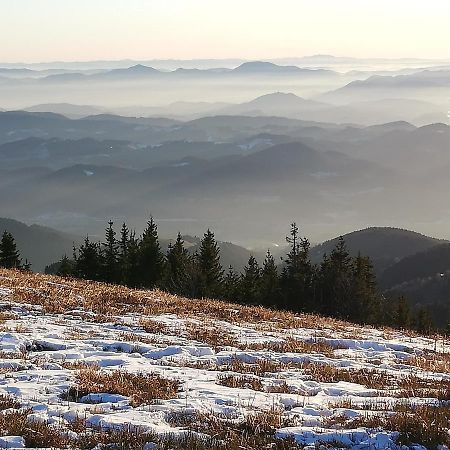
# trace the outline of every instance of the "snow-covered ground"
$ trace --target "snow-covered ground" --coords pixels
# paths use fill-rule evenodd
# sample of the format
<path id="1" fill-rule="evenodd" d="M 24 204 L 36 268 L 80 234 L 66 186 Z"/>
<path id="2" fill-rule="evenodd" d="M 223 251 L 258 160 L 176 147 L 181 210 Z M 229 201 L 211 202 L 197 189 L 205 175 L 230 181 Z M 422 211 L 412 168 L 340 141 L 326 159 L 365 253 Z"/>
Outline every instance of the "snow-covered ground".
<path id="1" fill-rule="evenodd" d="M 189 419 L 196 415 L 236 424 L 260 413 L 278 417 L 273 432 L 277 438 L 289 437 L 313 450 L 318 443 L 327 448 L 380 449 L 397 448 L 398 430 L 364 426 L 368 417 L 392 415 L 407 400 L 407 407 L 414 411 L 414 405 L 425 404 L 448 409 L 443 393 L 429 396 L 434 385 L 447 386 L 450 381 L 447 351 L 450 347 L 449 342 L 416 336 L 410 336 L 394 331 L 359 327 L 339 322 L 299 317 L 293 328 L 274 321 L 241 321 L 238 310 L 229 321 L 196 312 L 177 315 L 171 312 L 148 315 L 132 310 L 108 317 L 77 307 L 57 313 L 46 311 L 36 298 L 36 291 L 53 282 L 46 277 L 39 288 L 21 283 L 19 297 L 11 276 L 4 272 L 0 278 L 0 310 L 2 317 L 0 328 L 0 394 L 14 397 L 31 420 L 64 427 L 80 417 L 90 426 L 106 429 L 135 426 L 163 437 L 168 434 L 182 436 L 189 430 Z M 67 395 L 68 390 L 77 386 L 79 373 L 90 369 L 100 373 L 156 374 L 163 379 L 179 381 L 178 392 L 170 398 L 140 404 L 121 392 L 93 392 L 76 399 Z M 0 448 L 26 447 L 22 436 L 0 436 Z M 415 391 L 408 390 L 408 379 L 422 383 Z M 149 442 L 145 448 L 160 448 Z M 150 300 L 158 303 L 158 294 Z M 208 426 L 200 432 L 208 435 Z M 62 293 L 59 302 L 67 301 Z"/>

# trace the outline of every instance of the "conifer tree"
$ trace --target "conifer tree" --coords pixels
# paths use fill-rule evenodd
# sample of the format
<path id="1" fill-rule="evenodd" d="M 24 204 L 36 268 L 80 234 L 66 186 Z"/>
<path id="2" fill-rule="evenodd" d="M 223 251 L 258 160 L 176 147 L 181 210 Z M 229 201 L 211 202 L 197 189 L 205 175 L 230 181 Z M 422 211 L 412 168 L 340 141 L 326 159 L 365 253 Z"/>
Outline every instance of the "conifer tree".
<path id="1" fill-rule="evenodd" d="M 377 323 L 381 318 L 382 313 L 381 308 L 382 306 L 381 297 L 378 291 L 376 278 L 371 261 L 368 257 L 364 257 L 359 254 L 353 261 L 353 275 L 350 302 L 349 318 L 354 321 L 362 323 Z"/>
<path id="2" fill-rule="evenodd" d="M 426 307 L 421 307 L 417 312 L 415 323 L 415 327 L 419 333 L 426 334 L 430 334 L 433 327 L 432 321 L 433 322 L 429 312 Z"/>
<path id="3" fill-rule="evenodd" d="M 67 256 L 68 255 L 64 255 L 62 259 L 61 259 L 59 263 L 59 267 L 56 273 L 56 275 L 63 277 L 69 277 L 73 275 L 73 264 Z"/>
<path id="4" fill-rule="evenodd" d="M 74 250 L 75 269 L 74 271 L 76 276 L 84 279 L 97 280 L 101 279 L 102 270 L 100 244 L 90 241 L 88 235 L 85 239 L 83 244 L 78 248 L 78 255 Z"/>
<path id="5" fill-rule="evenodd" d="M 190 255 L 188 260 L 187 269 L 185 289 L 185 296 L 192 298 L 200 298 L 203 294 L 204 287 L 204 282 L 202 273 L 200 265 L 200 258 L 198 252 L 194 252 L 194 254 Z"/>
<path id="6" fill-rule="evenodd" d="M 0 243 L 0 267 L 11 269 L 22 269 L 21 258 L 14 239 L 13 235 L 7 231 L 4 231 Z"/>
<path id="7" fill-rule="evenodd" d="M 125 222 L 124 224 L 123 222 L 120 233 L 120 238 L 118 242 L 119 251 L 118 260 L 119 269 L 120 275 L 119 273 L 120 282 L 127 284 L 128 262 L 128 254 L 130 238 L 130 232 Z"/>
<path id="8" fill-rule="evenodd" d="M 274 307 L 278 305 L 280 300 L 279 296 L 280 292 L 279 279 L 278 272 L 275 261 L 272 255 L 268 249 L 264 262 L 261 273 L 260 288 L 260 300 L 262 305 Z"/>
<path id="9" fill-rule="evenodd" d="M 139 268 L 140 284 L 145 287 L 152 288 L 162 283 L 164 267 L 164 257 L 161 251 L 158 237 L 157 226 L 152 217 L 147 223 L 147 226 L 143 233 L 142 238 L 139 244 Z"/>
<path id="10" fill-rule="evenodd" d="M 187 250 L 184 246 L 184 242 L 180 233 L 178 233 L 177 238 L 174 244 L 170 243 L 167 254 L 167 273 L 166 288 L 171 292 L 182 295 L 188 295 L 187 283 L 188 273 L 189 255 Z"/>
<path id="11" fill-rule="evenodd" d="M 119 247 L 120 253 L 122 257 L 126 256 L 127 251 L 130 238 L 130 232 L 125 222 L 122 225 L 120 233 Z"/>
<path id="12" fill-rule="evenodd" d="M 199 293 L 202 297 L 215 298 L 220 298 L 222 294 L 223 271 L 220 262 L 220 250 L 215 239 L 214 234 L 210 229 L 208 229 L 201 242 L 197 260 L 200 274 L 200 282 Z"/>
<path id="13" fill-rule="evenodd" d="M 411 323 L 411 319 L 410 310 L 408 303 L 405 297 L 401 296 L 398 300 L 394 316 L 394 325 L 400 329 L 404 329 L 409 327 Z"/>
<path id="14" fill-rule="evenodd" d="M 239 274 L 235 271 L 231 265 L 230 265 L 228 270 L 224 278 L 223 289 L 223 295 L 224 299 L 228 300 L 233 302 L 238 300 L 239 290 L 239 283 L 240 279 Z"/>
<path id="15" fill-rule="evenodd" d="M 249 258 L 247 266 L 244 267 L 244 271 L 240 281 L 239 298 L 242 303 L 249 304 L 257 304 L 260 299 L 260 289 L 259 291 L 260 286 L 261 270 L 255 257 L 253 255 Z"/>
<path id="16" fill-rule="evenodd" d="M 109 220 L 108 227 L 105 231 L 105 241 L 102 245 L 103 278 L 107 282 L 112 283 L 116 283 L 120 281 L 119 254 L 119 245 L 116 239 L 116 233 L 113 227 L 113 222 Z"/>
<path id="17" fill-rule="evenodd" d="M 285 261 L 285 266 L 282 273 L 283 304 L 287 309 L 307 311 L 311 310 L 314 302 L 313 295 L 314 269 L 310 261 L 309 256 L 310 244 L 308 239 L 300 237 L 298 226 L 294 222 L 291 226 L 290 236 L 285 239 L 290 245 L 290 250 Z"/>
<path id="18" fill-rule="evenodd" d="M 125 284 L 131 287 L 137 287 L 141 284 L 140 277 L 140 246 L 139 241 L 136 237 L 134 230 L 129 236 L 126 255 L 122 260 L 122 274 Z"/>
<path id="19" fill-rule="evenodd" d="M 343 237 L 340 237 L 335 248 L 331 252 L 329 261 L 331 273 L 331 283 L 327 287 L 327 291 L 333 306 L 331 312 L 337 317 L 347 319 L 351 314 L 351 307 L 352 268 L 352 260 L 349 254 Z"/>

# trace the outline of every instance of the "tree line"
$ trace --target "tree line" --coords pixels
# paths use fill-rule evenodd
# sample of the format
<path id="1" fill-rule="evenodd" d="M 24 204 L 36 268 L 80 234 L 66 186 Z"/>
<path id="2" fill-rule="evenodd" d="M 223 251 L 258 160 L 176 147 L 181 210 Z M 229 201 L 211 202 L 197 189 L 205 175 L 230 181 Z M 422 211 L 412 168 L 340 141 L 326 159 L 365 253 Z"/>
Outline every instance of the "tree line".
<path id="1" fill-rule="evenodd" d="M 320 263 L 315 264 L 310 261 L 310 241 L 301 235 L 296 223 L 291 224 L 290 232 L 286 239 L 290 249 L 278 265 L 272 254 L 268 251 L 261 265 L 253 255 L 249 259 L 241 274 L 237 272 L 230 266 L 225 271 L 220 262 L 220 250 L 213 232 L 208 229 L 201 240 L 198 250 L 194 253 L 188 252 L 180 232 L 174 242 L 169 244 L 167 252 L 162 251 L 159 241 L 157 224 L 151 217 L 142 234 L 138 237 L 124 222 L 118 235 L 112 221 L 108 223 L 103 242 L 92 241 L 87 236 L 81 245 L 74 248 L 72 258 L 65 256 L 57 263 L 55 272 L 59 275 L 125 285 L 134 288 L 157 288 L 189 298 L 213 298 L 251 305 L 259 305 L 298 312 L 315 313 L 364 324 L 389 325 L 404 328 L 414 328 L 426 333 L 433 327 L 427 310 L 411 311 L 405 298 L 393 299 L 384 297 L 379 290 L 372 263 L 368 257 L 359 254 L 355 257 L 350 256 L 342 236 L 330 254 L 324 254 Z M 0 243 L 0 267 L 25 269 L 30 266 L 22 264 L 12 236 L 5 232 Z"/>
<path id="2" fill-rule="evenodd" d="M 310 241 L 301 235 L 298 227 L 294 222 L 286 239 L 290 249 L 279 265 L 269 250 L 261 266 L 252 255 L 241 273 L 236 272 L 233 267 L 223 268 L 220 261 L 220 250 L 213 232 L 208 229 L 201 240 L 198 251 L 190 253 L 186 247 L 180 233 L 164 255 L 159 242 L 157 225 L 151 217 L 139 238 L 124 222 L 117 236 L 113 222 L 107 224 L 104 242 L 92 242 L 87 236 L 82 245 L 75 249 L 72 260 L 64 256 L 59 265 L 58 274 L 127 285 L 134 288 L 159 288 L 178 295 L 191 298 L 213 298 L 251 305 L 260 305 L 299 312 L 315 313 L 355 322 L 377 325 L 383 324 L 408 328 L 416 328 L 423 332 L 431 330 L 431 320 L 427 311 L 423 309 L 413 314 L 404 298 L 396 299 L 385 298 L 379 290 L 373 266 L 369 258 L 360 254 L 351 258 L 343 238 L 339 238 L 337 246 L 316 265 L 310 261 Z"/>

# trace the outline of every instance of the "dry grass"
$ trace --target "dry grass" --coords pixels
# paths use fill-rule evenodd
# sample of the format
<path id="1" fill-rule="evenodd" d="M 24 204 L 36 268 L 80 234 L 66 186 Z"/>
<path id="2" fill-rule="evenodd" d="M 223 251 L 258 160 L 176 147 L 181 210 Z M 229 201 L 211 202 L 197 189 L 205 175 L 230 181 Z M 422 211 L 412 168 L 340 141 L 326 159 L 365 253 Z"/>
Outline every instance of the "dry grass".
<path id="1" fill-rule="evenodd" d="M 275 430 L 281 427 L 296 425 L 283 415 L 283 411 L 275 408 L 250 414 L 239 420 L 212 413 L 205 414 L 197 413 L 184 412 L 171 413 L 165 418 L 172 426 L 181 427 L 197 433 L 203 433 L 215 437 L 215 443 L 210 442 L 208 447 L 198 447 L 199 449 L 212 450 L 219 449 L 242 450 L 246 449 L 251 450 L 269 449 L 282 450 L 300 449 L 304 447 L 290 439 L 283 440 L 274 438 Z M 191 447 L 187 446 L 186 449 L 197 449 L 197 447 Z"/>
<path id="2" fill-rule="evenodd" d="M 305 363 L 304 368 L 305 373 L 314 381 L 326 383 L 334 383 L 342 381 L 361 385 L 371 389 L 379 390 L 381 395 L 385 394 L 397 398 L 434 398 L 440 400 L 450 400 L 450 380 L 424 378 L 414 375 L 394 376 L 386 372 L 374 369 L 349 369 L 323 364 Z"/>
<path id="3" fill-rule="evenodd" d="M 314 381 L 326 383 L 336 383 L 342 381 L 362 385 L 368 388 L 380 390 L 389 388 L 394 385 L 394 387 L 396 378 L 384 372 L 372 369 L 348 369 L 324 364 L 310 363 L 305 363 L 304 368 L 305 373 Z"/>
<path id="4" fill-rule="evenodd" d="M 19 359 L 23 358 L 23 353 L 8 351 L 0 351 L 0 359 Z"/>
<path id="5" fill-rule="evenodd" d="M 284 421 L 280 411 L 273 409 L 246 416 L 242 421 L 234 421 L 211 414 L 206 415 L 194 414 L 168 418 L 173 425 L 186 427 L 192 431 L 179 439 L 169 435 L 165 436 L 156 436 L 137 427 L 128 426 L 118 429 L 106 430 L 99 428 L 89 428 L 83 419 L 77 418 L 66 428 L 61 425 L 50 425 L 45 422 L 32 421 L 28 416 L 32 411 L 13 411 L 0 415 L 0 435 L 23 436 L 27 448 L 91 449 L 99 445 L 103 448 L 111 448 L 123 450 L 142 450 L 146 444 L 151 442 L 155 443 L 157 450 L 252 450 L 269 449 L 276 450 L 300 450 L 302 446 L 289 439 L 283 440 L 274 438 L 274 432 L 277 427 L 288 425 Z M 68 434 L 68 430 L 75 431 L 77 434 Z M 196 432 L 204 433 L 200 437 Z"/>
<path id="6" fill-rule="evenodd" d="M 395 392 L 395 396 L 401 398 L 435 398 L 441 401 L 446 401 L 450 400 L 450 380 L 442 379 L 434 379 L 420 378 L 412 375 L 405 377 L 401 377 L 397 382 L 399 390 Z"/>
<path id="7" fill-rule="evenodd" d="M 199 323 L 187 322 L 186 325 L 186 331 L 188 339 L 209 345 L 217 351 L 225 347 L 238 347 L 238 342 L 235 336 L 227 330 L 214 327 L 211 322 L 206 321 L 200 324 Z"/>
<path id="8" fill-rule="evenodd" d="M 169 334 L 170 331 L 168 327 L 163 323 L 156 320 L 150 319 L 140 319 L 139 322 L 139 327 L 143 329 L 146 333 L 155 334 Z"/>
<path id="9" fill-rule="evenodd" d="M 155 337 L 145 336 L 138 333 L 126 332 L 122 332 L 119 336 L 122 341 L 127 342 L 137 342 L 145 344 L 160 344 L 162 340 Z"/>
<path id="10" fill-rule="evenodd" d="M 17 319 L 18 317 L 16 314 L 9 311 L 0 311 L 0 323 L 4 324 L 6 321 L 11 320 Z"/>
<path id="11" fill-rule="evenodd" d="M 108 449 L 111 445 L 122 450 L 130 450 L 143 449 L 145 444 L 152 441 L 154 436 L 148 433 L 145 433 L 136 428 L 126 427 L 120 430 L 103 430 L 86 428 L 82 420 L 77 420 L 75 428 L 70 426 L 67 429 L 59 425 L 50 425 L 45 422 L 36 421 L 32 420 L 28 417 L 32 410 L 15 411 L 0 415 L 0 435 L 19 436 L 23 437 L 27 448 L 47 448 L 70 449 L 76 448 L 85 449 L 89 449 L 93 448 L 99 444 L 104 444 Z M 79 433 L 78 436 L 68 434 L 66 430 L 74 428 Z"/>
<path id="12" fill-rule="evenodd" d="M 21 403 L 14 397 L 10 395 L 4 395 L 0 394 L 0 411 L 3 411 L 9 409 L 18 409 L 21 407 Z"/>
<path id="13" fill-rule="evenodd" d="M 289 337 L 279 342 L 267 342 L 250 344 L 240 347 L 247 350 L 270 351 L 281 353 L 296 353 L 319 354 L 329 357 L 333 357 L 335 348 L 323 341 L 309 341 L 301 340 Z"/>
<path id="14" fill-rule="evenodd" d="M 416 355 L 408 359 L 405 363 L 419 368 L 426 371 L 437 373 L 450 374 L 450 353 L 436 353 L 427 353 L 419 355 Z"/>
<path id="15" fill-rule="evenodd" d="M 93 394 L 105 393 L 122 395 L 130 398 L 130 404 L 134 407 L 145 404 L 151 404 L 158 400 L 176 398 L 181 384 L 175 380 L 170 380 L 162 377 L 156 374 L 134 374 L 121 371 L 107 372 L 103 372 L 95 368 L 88 367 L 81 370 L 77 373 L 77 384 L 69 389 L 63 396 L 65 400 L 77 402 L 83 397 Z"/>
<path id="16" fill-rule="evenodd" d="M 268 359 L 260 359 L 252 363 L 247 363 L 238 358 L 232 358 L 230 362 L 226 364 L 215 366 L 213 370 L 234 372 L 244 374 L 252 374 L 258 376 L 266 376 L 269 374 L 273 374 L 289 370 L 298 370 L 302 368 L 304 364 L 284 363 L 276 361 L 272 361 Z"/>
<path id="17" fill-rule="evenodd" d="M 64 369 L 71 370 L 100 370 L 100 366 L 96 363 L 91 364 L 81 360 L 77 360 L 73 361 L 64 361 L 60 364 Z"/>
<path id="18" fill-rule="evenodd" d="M 405 406 L 399 407 L 395 413 L 391 415 L 377 416 L 362 416 L 347 422 L 346 426 L 357 427 L 377 428 L 382 427 L 387 430 L 396 431 L 400 433 L 398 444 L 408 445 L 415 444 L 420 444 L 430 449 L 436 449 L 440 445 L 450 445 L 450 436 L 449 432 L 450 416 L 450 406 L 438 406 L 422 405 L 413 407 L 409 406 Z"/>
<path id="19" fill-rule="evenodd" d="M 279 311 L 257 306 L 247 306 L 206 299 L 199 301 L 183 298 L 160 291 L 136 290 L 121 286 L 82 280 L 78 280 L 4 269 L 0 269 L 0 286 L 12 290 L 8 298 L 14 302 L 40 306 L 47 313 L 63 313 L 81 309 L 95 313 L 95 316 L 86 314 L 86 320 L 95 321 L 113 321 L 113 317 L 133 312 L 149 316 L 155 316 L 163 314 L 174 314 L 180 317 L 209 318 L 215 320 L 223 320 L 235 323 L 265 323 L 270 329 L 284 328 L 288 329 L 303 328 L 343 330 L 356 330 L 355 326 L 348 323 L 315 315 L 298 315 L 285 311 Z"/>
<path id="20" fill-rule="evenodd" d="M 228 388 L 251 389 L 257 391 L 264 391 L 264 386 L 261 381 L 258 377 L 253 377 L 242 375 L 219 375 L 217 379 L 217 383 L 223 386 L 230 387 Z"/>
<path id="21" fill-rule="evenodd" d="M 241 375 L 224 374 L 218 376 L 217 383 L 224 386 L 232 388 L 246 389 L 250 389 L 256 391 L 266 392 L 271 393 L 289 393 L 287 394 L 295 393 L 295 390 L 284 381 L 280 381 L 278 380 L 273 384 L 265 386 L 262 382 L 260 378 L 255 376 Z"/>

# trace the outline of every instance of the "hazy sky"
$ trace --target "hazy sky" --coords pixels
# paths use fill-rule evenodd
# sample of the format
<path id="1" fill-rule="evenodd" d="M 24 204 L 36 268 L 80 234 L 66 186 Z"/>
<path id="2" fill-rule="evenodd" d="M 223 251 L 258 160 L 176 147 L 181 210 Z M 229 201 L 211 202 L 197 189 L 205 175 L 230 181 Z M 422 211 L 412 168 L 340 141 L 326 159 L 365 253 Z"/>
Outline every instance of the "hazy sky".
<path id="1" fill-rule="evenodd" d="M 186 59 L 208 57 L 218 58 L 235 57 L 257 59 L 296 56 L 323 53 L 350 56 L 423 57 L 450 58 L 450 1 L 446 0 L 0 0 L 0 62 L 65 60 L 182 58 Z"/>

